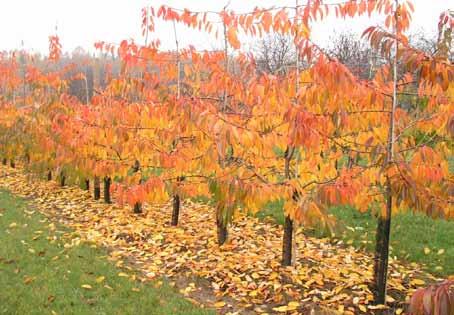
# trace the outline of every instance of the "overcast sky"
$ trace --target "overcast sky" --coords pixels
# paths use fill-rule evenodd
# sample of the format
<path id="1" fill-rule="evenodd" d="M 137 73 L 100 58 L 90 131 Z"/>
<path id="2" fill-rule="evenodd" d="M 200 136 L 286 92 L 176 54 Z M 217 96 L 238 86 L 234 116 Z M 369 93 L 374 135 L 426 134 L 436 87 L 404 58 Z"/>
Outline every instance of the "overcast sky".
<path id="1" fill-rule="evenodd" d="M 157 7 L 162 4 L 195 10 L 214 10 L 219 11 L 225 5 L 225 1 L 211 0 L 71 0 L 0 0 L 0 50 L 20 49 L 22 39 L 26 49 L 47 53 L 48 47 L 48 35 L 55 33 L 55 26 L 58 25 L 58 32 L 64 51 L 70 51 L 79 46 L 94 52 L 93 43 L 102 40 L 108 42 L 117 43 L 124 39 L 134 38 L 138 43 L 144 43 L 141 34 L 141 8 L 148 5 Z M 428 33 L 435 33 L 439 15 L 443 11 L 454 8 L 454 0 L 413 0 L 415 7 L 412 30 L 422 30 Z M 382 20 L 379 16 L 372 19 L 364 18 L 355 21 L 330 19 L 314 26 L 313 38 L 321 45 L 325 45 L 334 32 L 350 29 L 360 34 L 367 26 L 379 24 Z M 186 30 L 183 26 L 178 26 L 178 36 L 183 47 L 192 44 L 200 49 L 208 49 L 222 46 L 210 36 Z M 256 6 L 263 7 L 289 5 L 294 5 L 295 0 L 231 0 L 229 8 L 237 12 L 244 12 L 252 9 Z M 161 22 L 157 24 L 155 34 L 150 34 L 150 39 L 159 38 L 164 49 L 174 49 L 174 43 L 173 28 L 167 23 Z"/>

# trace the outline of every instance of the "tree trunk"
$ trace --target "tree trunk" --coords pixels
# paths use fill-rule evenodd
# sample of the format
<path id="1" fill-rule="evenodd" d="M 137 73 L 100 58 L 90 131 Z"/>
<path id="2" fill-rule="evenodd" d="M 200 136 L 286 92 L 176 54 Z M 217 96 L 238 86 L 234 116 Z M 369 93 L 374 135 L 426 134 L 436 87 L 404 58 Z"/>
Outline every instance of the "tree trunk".
<path id="1" fill-rule="evenodd" d="M 63 187 L 64 187 L 66 182 L 66 178 L 63 172 L 61 173 L 60 174 L 60 186 Z"/>
<path id="2" fill-rule="evenodd" d="M 15 168 L 15 162 L 12 158 L 10 161 L 10 166 L 11 168 Z"/>
<path id="3" fill-rule="evenodd" d="M 177 226 L 178 224 L 180 208 L 180 196 L 177 194 L 176 193 L 173 197 L 173 207 L 171 225 L 173 226 Z"/>
<path id="4" fill-rule="evenodd" d="M 133 209 L 133 210 L 135 214 L 139 214 L 142 213 L 142 204 L 140 203 L 135 203 Z"/>
<path id="5" fill-rule="evenodd" d="M 52 180 L 52 172 L 50 169 L 47 174 L 47 180 L 50 181 Z"/>
<path id="6" fill-rule="evenodd" d="M 224 221 L 219 213 L 217 213 L 216 219 L 217 231 L 218 241 L 218 245 L 223 245 L 227 240 L 228 234 L 227 225 Z"/>
<path id="7" fill-rule="evenodd" d="M 100 180 L 98 176 L 95 176 L 94 179 L 94 198 L 95 200 L 99 200 L 101 195 L 100 190 L 101 192 L 100 184 Z"/>
<path id="8" fill-rule="evenodd" d="M 89 179 L 85 179 L 85 190 L 89 191 L 90 189 L 90 180 Z"/>
<path id="9" fill-rule="evenodd" d="M 3 165 L 7 165 L 7 159 L 5 158 L 3 158 L 2 163 Z"/>
<path id="10" fill-rule="evenodd" d="M 390 178 L 386 176 L 386 204 L 385 213 L 381 213 L 378 219 L 376 235 L 376 242 L 374 268 L 374 304 L 385 304 L 386 300 L 386 290 L 389 248 L 391 221 L 392 207 L 392 190 Z M 397 95 L 398 69 L 398 11 L 399 1 L 395 0 L 394 23 L 394 37 L 393 72 L 393 83 L 392 106 L 389 115 L 388 135 L 386 155 L 384 166 L 387 167 L 391 166 L 394 160 L 394 145 L 396 141 L 395 132 L 395 114 L 398 103 Z"/>
<path id="11" fill-rule="evenodd" d="M 386 296 L 387 275 L 389 251 L 390 233 L 391 221 L 392 199 L 392 194 L 390 184 L 388 178 L 387 189 L 387 197 L 385 214 L 379 214 L 376 233 L 376 246 L 375 250 L 374 273 L 374 302 L 377 304 L 385 304 Z"/>
<path id="12" fill-rule="evenodd" d="M 111 178 L 109 177 L 105 177 L 104 180 L 104 199 L 105 203 L 111 203 L 110 189 L 111 183 Z"/>
<path id="13" fill-rule="evenodd" d="M 142 204 L 138 202 L 134 204 L 133 211 L 135 214 L 139 214 L 142 213 Z M 140 162 L 137 160 L 136 160 L 133 165 L 132 169 L 134 173 L 138 172 L 140 169 Z M 142 180 L 141 178 L 139 181 L 139 184 L 141 184 Z"/>
<path id="14" fill-rule="evenodd" d="M 283 237 L 282 242 L 282 255 L 281 266 L 290 266 L 292 263 L 293 234 L 293 221 L 290 217 L 286 215 L 284 225 Z M 284 170 L 286 179 L 291 179 L 290 166 L 290 162 L 293 156 L 295 149 L 291 147 L 287 147 L 285 153 Z M 298 197 L 298 193 L 294 190 L 292 198 L 293 200 L 297 201 Z"/>
<path id="15" fill-rule="evenodd" d="M 282 266 L 290 266 L 292 261 L 292 248 L 293 224 L 293 220 L 288 216 L 285 217 L 284 230 L 283 238 L 282 259 L 282 263 L 281 261 Z"/>

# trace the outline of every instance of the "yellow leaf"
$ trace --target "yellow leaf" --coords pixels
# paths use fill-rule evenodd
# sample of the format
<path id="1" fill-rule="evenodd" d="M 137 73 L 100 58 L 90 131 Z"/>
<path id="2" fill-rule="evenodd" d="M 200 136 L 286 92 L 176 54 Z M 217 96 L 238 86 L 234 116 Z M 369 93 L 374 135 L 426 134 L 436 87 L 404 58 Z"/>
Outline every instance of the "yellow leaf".
<path id="1" fill-rule="evenodd" d="M 253 290 L 249 292 L 249 296 L 254 297 L 256 297 L 258 294 L 257 290 Z"/>
<path id="2" fill-rule="evenodd" d="M 426 255 L 430 253 L 431 252 L 430 248 L 426 247 L 424 248 L 424 252 Z"/>
<path id="3" fill-rule="evenodd" d="M 222 301 L 221 301 L 214 303 L 214 307 L 217 308 L 221 308 L 225 306 L 226 302 Z"/>
<path id="4" fill-rule="evenodd" d="M 279 312 L 286 312 L 288 311 L 288 307 L 285 305 L 283 306 L 281 306 L 273 308 L 274 311 Z"/>
<path id="5" fill-rule="evenodd" d="M 396 310 L 395 313 L 397 315 L 398 315 L 402 314 L 403 310 L 403 309 L 400 308 Z"/>
<path id="6" fill-rule="evenodd" d="M 87 284 L 83 284 L 81 287 L 88 290 L 92 289 L 92 286 Z"/>
<path id="7" fill-rule="evenodd" d="M 140 292 L 140 289 L 138 288 L 132 288 L 131 290 L 135 292 Z"/>
<path id="8" fill-rule="evenodd" d="M 438 250 L 437 254 L 440 255 L 441 255 L 446 251 L 443 249 L 439 249 L 441 250 Z"/>
<path id="9" fill-rule="evenodd" d="M 161 235 L 163 234 L 159 234 L 155 235 L 152 239 L 155 240 L 162 240 L 165 238 Z"/>
<path id="10" fill-rule="evenodd" d="M 118 276 L 121 277 L 128 277 L 128 274 L 124 273 L 125 272 L 122 272 L 118 273 Z"/>
<path id="11" fill-rule="evenodd" d="M 101 277 L 96 278 L 96 282 L 99 283 L 103 282 L 105 279 L 105 277 L 103 276 L 99 276 Z"/>
<path id="12" fill-rule="evenodd" d="M 367 312 L 367 308 L 363 305 L 361 304 L 357 306 L 359 307 L 359 309 L 363 312 Z"/>
<path id="13" fill-rule="evenodd" d="M 10 228 L 14 228 L 17 227 L 17 223 L 15 222 L 11 223 L 9 226 Z"/>
<path id="14" fill-rule="evenodd" d="M 279 276 L 277 272 L 272 272 L 269 277 L 269 280 L 273 280 L 277 278 L 279 277 L 277 276 Z"/>
<path id="15" fill-rule="evenodd" d="M 293 301 L 292 301 L 288 303 L 287 307 L 289 311 L 295 310 L 300 306 L 299 302 Z"/>
<path id="16" fill-rule="evenodd" d="M 424 285 L 425 283 L 426 282 L 420 279 L 414 279 L 410 281 L 410 284 L 413 285 Z"/>

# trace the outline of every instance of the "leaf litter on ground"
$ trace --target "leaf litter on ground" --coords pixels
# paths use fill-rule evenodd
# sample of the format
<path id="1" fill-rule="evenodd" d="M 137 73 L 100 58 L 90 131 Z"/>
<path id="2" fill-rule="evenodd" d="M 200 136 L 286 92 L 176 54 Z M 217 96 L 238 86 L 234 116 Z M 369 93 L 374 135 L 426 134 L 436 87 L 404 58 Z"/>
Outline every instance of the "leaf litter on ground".
<path id="1" fill-rule="evenodd" d="M 105 204 L 93 200 L 88 192 L 75 187 L 59 187 L 56 183 L 42 181 L 21 170 L 1 166 L 0 186 L 19 196 L 30 198 L 35 208 L 48 217 L 72 229 L 68 246 L 76 246 L 82 241 L 111 249 L 107 259 L 114 261 L 117 266 L 136 270 L 142 275 L 140 280 L 145 281 L 161 277 L 180 279 L 202 279 L 196 282 L 178 281 L 186 285 L 179 290 L 191 301 L 198 304 L 216 308 L 220 313 L 232 314 L 236 311 L 261 314 L 306 314 L 314 305 L 318 308 L 333 310 L 333 314 L 369 314 L 386 308 L 392 313 L 403 313 L 414 290 L 438 279 L 424 272 L 416 263 L 404 264 L 390 257 L 387 306 L 373 305 L 373 295 L 369 287 L 372 281 L 374 259 L 370 254 L 350 246 L 338 246 L 329 240 L 306 236 L 300 228 L 295 234 L 296 256 L 294 267 L 282 267 L 280 263 L 282 226 L 245 215 L 235 219 L 229 230 L 229 242 L 221 247 L 217 246 L 214 210 L 208 205 L 187 200 L 183 203 L 178 227 L 170 226 L 171 204 L 145 205 L 143 214 L 133 214 L 131 209 L 114 204 Z M 209 299 L 197 293 L 197 285 L 212 291 L 214 298 Z M 51 222 L 48 228 L 55 230 L 55 224 Z M 120 271 L 119 276 L 128 277 L 127 273 Z M 105 279 L 98 278 L 99 283 Z"/>

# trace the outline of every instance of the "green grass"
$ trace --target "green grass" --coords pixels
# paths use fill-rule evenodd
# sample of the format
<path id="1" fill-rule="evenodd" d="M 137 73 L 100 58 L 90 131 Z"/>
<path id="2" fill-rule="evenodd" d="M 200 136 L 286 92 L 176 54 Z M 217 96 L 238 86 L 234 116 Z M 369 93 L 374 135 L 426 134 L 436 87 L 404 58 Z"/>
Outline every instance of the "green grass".
<path id="1" fill-rule="evenodd" d="M 391 256 L 405 261 L 425 264 L 426 270 L 436 275 L 445 276 L 454 275 L 454 221 L 447 221 L 439 219 L 433 219 L 424 215 L 406 212 L 395 215 L 392 220 L 390 251 Z M 330 211 L 337 219 L 339 229 L 333 238 L 341 240 L 345 243 L 372 251 L 375 245 L 376 218 L 369 212 L 361 213 L 350 207 L 334 207 Z M 284 220 L 281 201 L 269 203 L 257 216 L 261 218 L 271 217 L 279 224 L 283 224 Z M 319 237 L 327 237 L 327 233 L 317 230 L 307 230 L 308 235 Z"/>
<path id="2" fill-rule="evenodd" d="M 63 237 L 68 231 L 59 226 L 55 227 L 41 215 L 34 211 L 24 200 L 16 198 L 6 192 L 0 190 L 0 314 L 97 314 L 135 314 L 214 314 L 214 312 L 198 308 L 178 294 L 166 281 L 154 282 L 145 284 L 130 278 L 118 276 L 120 270 L 107 260 L 105 251 L 88 244 L 82 244 L 68 248 L 63 247 L 66 241 Z M 92 288 L 85 289 L 81 286 L 88 285 Z"/>

